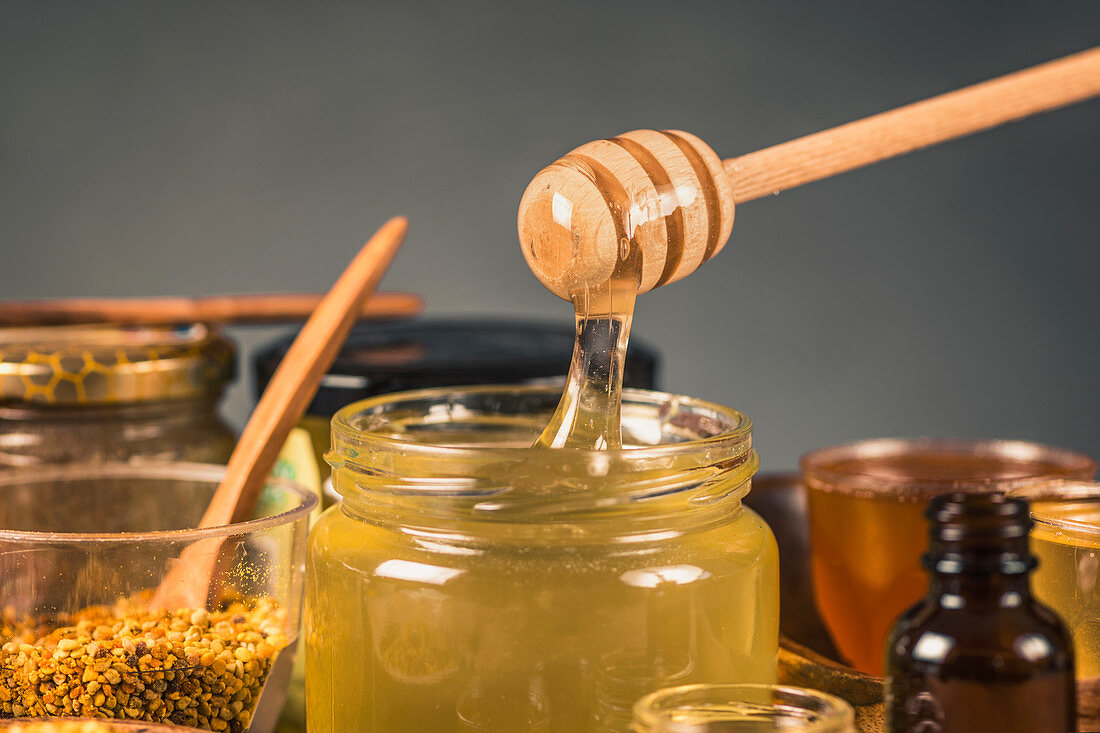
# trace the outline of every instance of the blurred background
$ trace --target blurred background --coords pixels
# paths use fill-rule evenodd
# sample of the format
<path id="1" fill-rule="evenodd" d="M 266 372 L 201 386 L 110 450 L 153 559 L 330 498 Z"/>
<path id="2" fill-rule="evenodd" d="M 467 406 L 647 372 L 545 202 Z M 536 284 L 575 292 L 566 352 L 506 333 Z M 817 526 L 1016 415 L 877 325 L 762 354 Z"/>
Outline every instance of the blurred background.
<path id="1" fill-rule="evenodd" d="M 537 285 L 520 256 L 514 225 L 518 200 L 534 172 L 579 144 L 634 128 L 681 128 L 697 134 L 726 158 L 1096 45 L 1100 5 L 1093 0 L 1041 3 L 563 2 L 550 3 L 225 3 L 5 2 L 0 18 L 0 298 L 326 290 L 372 230 L 394 213 L 411 217 L 411 235 L 383 286 L 423 293 L 431 314 L 515 314 L 570 324 L 572 309 Z M 662 387 L 738 407 L 752 416 L 765 468 L 788 468 L 807 449 L 865 437 L 922 435 L 1025 438 L 1100 454 L 1100 215 L 1100 104 L 1093 101 L 742 206 L 725 252 L 692 276 L 640 298 L 635 330 L 663 354 Z M 239 426 L 253 403 L 250 368 L 244 368 L 225 408 Z M 288 328 L 233 329 L 246 354 Z"/>

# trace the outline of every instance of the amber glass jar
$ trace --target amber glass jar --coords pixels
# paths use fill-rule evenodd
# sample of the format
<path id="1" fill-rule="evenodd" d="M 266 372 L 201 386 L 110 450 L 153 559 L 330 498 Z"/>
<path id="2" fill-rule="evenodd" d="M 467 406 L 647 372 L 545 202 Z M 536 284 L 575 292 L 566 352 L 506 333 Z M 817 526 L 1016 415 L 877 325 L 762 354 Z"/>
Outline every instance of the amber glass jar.
<path id="1" fill-rule="evenodd" d="M 216 330 L 201 324 L 178 327 L 73 326 L 0 329 L 0 468 L 140 459 L 224 463 L 233 449 L 234 435 L 217 413 L 219 400 L 233 375 L 235 351 L 232 343 Z"/>
<path id="2" fill-rule="evenodd" d="M 741 503 L 759 462 L 751 442 L 751 422 L 739 412 L 690 398 L 640 390 L 623 391 L 623 450 L 531 449 L 558 402 L 560 389 L 541 387 L 474 387 L 405 392 L 352 404 L 333 417 L 333 481 L 344 500 L 327 511 L 311 534 L 307 576 L 307 717 L 310 733 L 409 733 L 413 731 L 494 731 L 512 733 L 623 733 L 630 725 L 632 704 L 645 693 L 665 686 L 699 682 L 774 683 L 778 640 L 778 558 L 775 540 L 764 521 Z"/>

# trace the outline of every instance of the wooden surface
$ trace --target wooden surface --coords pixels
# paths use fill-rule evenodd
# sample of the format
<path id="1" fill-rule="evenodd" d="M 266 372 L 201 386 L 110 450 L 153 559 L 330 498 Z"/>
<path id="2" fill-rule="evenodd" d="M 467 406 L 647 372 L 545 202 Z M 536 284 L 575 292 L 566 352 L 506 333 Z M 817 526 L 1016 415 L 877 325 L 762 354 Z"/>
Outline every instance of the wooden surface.
<path id="1" fill-rule="evenodd" d="M 298 423 L 321 381 L 342 346 L 364 303 L 374 291 L 403 241 L 407 228 L 406 219 L 395 218 L 386 223 L 363 248 L 315 310 L 290 347 L 269 383 L 245 427 L 228 463 L 226 472 L 200 522 L 200 527 L 217 527 L 248 519 L 290 430 Z M 221 542 L 203 540 L 189 546 L 160 585 L 151 606 L 168 608 L 204 606 L 212 574 L 219 554 Z"/>
<path id="2" fill-rule="evenodd" d="M 731 231 L 735 205 L 1042 112 L 1100 95 L 1100 47 L 1080 53 L 798 139 L 714 164 L 717 156 L 699 139 L 679 131 L 638 131 L 581 146 L 536 175 L 521 200 L 518 220 L 521 249 L 535 276 L 551 291 L 567 300 L 574 289 L 599 287 L 612 273 L 624 250 L 633 245 L 641 248 L 645 260 L 639 293 L 685 276 L 722 249 Z"/>
<path id="3" fill-rule="evenodd" d="M 9 326 L 108 323 L 134 325 L 162 325 L 199 322 L 210 323 L 264 323 L 305 321 L 321 301 L 323 294 L 291 293 L 211 296 L 195 298 L 180 297 L 136 298 L 87 298 L 44 300 L 0 301 L 0 324 Z M 401 292 L 384 292 L 373 295 L 360 311 L 360 318 L 378 320 L 412 317 L 423 311 L 423 299 L 417 294 Z"/>

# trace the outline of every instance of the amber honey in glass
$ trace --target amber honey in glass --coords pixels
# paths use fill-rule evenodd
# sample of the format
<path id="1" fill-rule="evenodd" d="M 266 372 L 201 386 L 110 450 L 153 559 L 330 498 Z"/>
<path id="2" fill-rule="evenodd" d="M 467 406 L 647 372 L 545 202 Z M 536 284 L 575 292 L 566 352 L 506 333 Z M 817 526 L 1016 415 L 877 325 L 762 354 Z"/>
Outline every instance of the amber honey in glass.
<path id="1" fill-rule="evenodd" d="M 1043 479 L 1087 479 L 1095 473 L 1096 463 L 1091 458 L 1074 452 L 1027 442 L 935 439 L 879 439 L 817 450 L 803 457 L 801 467 L 807 491 L 811 544 L 811 564 L 815 597 L 821 615 L 843 657 L 863 672 L 882 675 L 884 642 L 895 617 L 922 597 L 928 582 L 919 561 L 928 546 L 924 511 L 930 497 L 950 491 L 985 492 L 1009 491 Z"/>
<path id="2" fill-rule="evenodd" d="M 1058 482 L 1034 487 L 1015 493 L 1031 501 L 1031 516 L 1035 523 L 1031 535 L 1031 549 L 1040 562 L 1032 580 L 1036 596 L 1060 615 L 1072 634 L 1076 653 L 1077 695 L 1080 730 L 1100 730 L 1100 585 L 1100 483 L 1082 482 Z"/>

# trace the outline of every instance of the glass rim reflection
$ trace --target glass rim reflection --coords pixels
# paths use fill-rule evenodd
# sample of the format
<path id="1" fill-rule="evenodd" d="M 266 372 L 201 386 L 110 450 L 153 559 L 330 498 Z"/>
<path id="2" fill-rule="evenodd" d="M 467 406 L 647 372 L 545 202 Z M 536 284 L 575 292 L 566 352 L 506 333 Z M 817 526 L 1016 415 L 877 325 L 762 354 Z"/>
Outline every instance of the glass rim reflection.
<path id="1" fill-rule="evenodd" d="M 319 501 L 313 492 L 290 480 L 272 476 L 267 483 L 287 492 L 297 500 L 297 506 L 282 512 L 233 524 L 210 527 L 138 532 L 72 533 L 0 528 L 0 542 L 7 541 L 38 543 L 45 545 L 95 543 L 129 544 L 147 542 L 187 543 L 203 539 L 240 536 L 292 524 L 308 516 Z M 99 479 L 157 479 L 167 481 L 190 481 L 218 484 L 224 475 L 226 467 L 214 464 L 151 461 L 147 462 L 82 464 L 12 470 L 0 474 L 0 499 L 6 487 L 51 482 L 76 482 Z"/>
<path id="2" fill-rule="evenodd" d="M 803 719 L 807 724 L 797 727 L 789 726 L 782 729 L 827 733 L 843 733 L 854 729 L 854 711 L 850 704 L 835 695 L 812 689 L 783 685 L 745 683 L 741 684 L 695 684 L 666 688 L 651 693 L 638 700 L 633 709 L 635 723 L 650 727 L 656 733 L 670 733 L 681 730 L 687 731 L 698 724 L 690 723 L 681 728 L 669 717 L 677 712 L 691 713 L 723 712 L 726 708 L 732 713 L 739 712 L 738 707 L 745 704 L 751 705 L 759 713 L 762 707 L 774 706 L 778 714 L 798 710 L 807 714 Z M 761 701 L 762 696 L 767 696 L 768 702 Z"/>
<path id="3" fill-rule="evenodd" d="M 1095 474 L 1097 462 L 1089 456 L 1072 450 L 1024 440 L 943 438 L 880 438 L 859 441 L 818 449 L 803 455 L 799 462 L 804 481 L 810 489 L 823 492 L 853 494 L 873 498 L 887 498 L 897 501 L 924 500 L 934 495 L 951 491 L 1009 491 L 1058 478 L 1078 479 Z M 950 456 L 987 461 L 984 466 L 952 475 L 867 469 L 877 462 L 902 459 L 917 459 L 935 456 Z M 1009 462 L 1034 465 L 1043 471 L 996 475 L 992 469 Z M 833 467 L 839 462 L 850 464 L 841 469 Z M 982 475 L 981 469 L 988 469 L 989 475 Z"/>
<path id="4" fill-rule="evenodd" d="M 1011 496 L 1024 499 L 1031 503 L 1038 501 L 1058 502 L 1088 500 L 1100 507 L 1100 482 L 1084 481 L 1046 481 L 1010 492 Z M 1095 523 L 1058 517 L 1043 513 L 1032 508 L 1030 515 L 1036 527 L 1044 527 L 1079 534 L 1100 537 L 1100 522 Z"/>
<path id="5" fill-rule="evenodd" d="M 355 444 L 367 450 L 373 449 L 410 451 L 457 458 L 484 453 L 484 449 L 434 443 L 423 443 L 381 434 L 376 431 L 386 423 L 382 418 L 383 410 L 402 403 L 411 404 L 419 401 L 446 404 L 447 399 L 465 395 L 483 396 L 494 395 L 548 398 L 551 411 L 561 394 L 561 385 L 502 385 L 440 387 L 391 393 L 352 403 L 339 410 L 332 418 L 333 437 L 346 444 Z M 681 442 L 656 444 L 612 450 L 554 448 L 559 452 L 576 456 L 604 457 L 616 454 L 644 460 L 682 451 L 697 451 L 708 446 L 750 441 L 753 426 L 750 418 L 738 410 L 712 402 L 684 395 L 633 388 L 623 388 L 623 404 L 656 405 L 663 400 L 679 406 L 688 406 L 708 416 L 723 428 L 705 436 Z M 518 456 L 526 453 L 542 451 L 529 445 L 519 446 L 494 445 L 491 449 L 503 455 Z M 369 414 L 379 422 L 365 429 L 356 422 Z"/>

